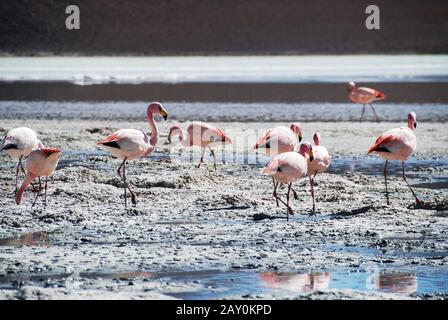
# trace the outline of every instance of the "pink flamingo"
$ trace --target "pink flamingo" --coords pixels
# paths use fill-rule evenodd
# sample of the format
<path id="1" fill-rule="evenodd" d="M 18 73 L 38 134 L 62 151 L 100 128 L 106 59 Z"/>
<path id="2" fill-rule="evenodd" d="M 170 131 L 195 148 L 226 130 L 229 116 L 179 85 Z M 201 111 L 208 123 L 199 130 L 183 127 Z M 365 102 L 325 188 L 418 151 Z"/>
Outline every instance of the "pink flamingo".
<path id="1" fill-rule="evenodd" d="M 381 92 L 374 89 L 363 87 L 359 87 L 357 88 L 354 82 L 349 82 L 347 89 L 349 93 L 349 97 L 352 102 L 359 103 L 363 104 L 363 108 L 360 120 L 361 122 L 365 111 L 366 104 L 369 104 L 375 116 L 377 121 L 380 122 L 380 120 L 372 103 L 373 101 L 386 100 L 386 95 Z"/>
<path id="2" fill-rule="evenodd" d="M 127 190 L 130 191 L 132 204 L 136 205 L 136 196 L 127 183 L 126 178 L 126 161 L 137 159 L 151 154 L 154 150 L 158 141 L 159 136 L 159 132 L 153 116 L 155 113 L 163 116 L 166 121 L 168 114 L 161 104 L 157 102 L 152 102 L 147 109 L 147 118 L 151 131 L 151 135 L 150 137 L 145 133 L 139 130 L 133 129 L 123 129 L 115 132 L 97 143 L 107 150 L 115 157 L 123 160 L 117 171 L 118 176 L 122 179 L 124 188 L 124 195 L 125 207 L 127 207 Z M 121 169 L 123 169 L 122 175 L 121 173 Z"/>
<path id="3" fill-rule="evenodd" d="M 307 157 L 313 162 L 313 153 L 312 146 L 308 143 L 304 143 L 300 145 L 299 152 L 289 152 L 281 153 L 270 161 L 265 168 L 260 171 L 263 174 L 272 176 L 274 180 L 274 189 L 273 193 L 274 197 L 284 204 L 287 208 L 287 220 L 289 220 L 289 214 L 294 214 L 289 204 L 290 200 L 290 192 L 292 188 L 292 183 L 303 177 L 307 174 Z M 280 198 L 278 196 L 276 191 L 279 183 L 283 183 L 288 184 L 287 199 L 286 203 Z"/>
<path id="4" fill-rule="evenodd" d="M 23 169 L 22 160 L 25 159 L 34 149 L 44 148 L 44 146 L 38 139 L 36 133 L 32 129 L 25 127 L 18 127 L 10 130 L 4 138 L 1 150 L 4 150 L 7 154 L 13 158 L 18 159 L 18 162 L 16 170 L 15 189 L 15 193 L 17 192 L 18 184 L 18 178 L 20 170 L 24 173 L 26 173 L 24 167 Z"/>
<path id="5" fill-rule="evenodd" d="M 56 148 L 49 148 L 45 147 L 42 149 L 37 149 L 32 151 L 29 155 L 26 161 L 27 174 L 20 188 L 16 194 L 15 200 L 18 205 L 20 204 L 25 190 L 30 184 L 34 179 L 38 178 L 40 184 L 41 177 L 45 177 L 45 195 L 44 206 L 46 206 L 47 198 L 47 193 L 48 177 L 53 173 L 57 166 L 61 152 L 61 150 Z M 34 207 L 41 190 L 39 188 L 32 206 Z"/>
<path id="6" fill-rule="evenodd" d="M 263 150 L 266 155 L 270 157 L 274 157 L 282 153 L 295 151 L 296 146 L 302 141 L 302 132 L 301 127 L 299 123 L 292 123 L 289 128 L 285 126 L 280 126 L 272 128 L 267 129 L 263 134 L 258 140 L 253 149 L 257 150 L 259 149 Z M 299 199 L 298 198 L 296 191 L 292 189 L 295 199 Z M 272 179 L 275 191 L 275 181 L 273 177 Z M 279 207 L 279 202 L 276 197 L 276 203 Z"/>
<path id="7" fill-rule="evenodd" d="M 212 148 L 221 144 L 232 144 L 233 140 L 223 132 L 224 131 L 207 123 L 195 121 L 188 126 L 186 132 L 178 125 L 175 125 L 170 128 L 167 142 L 172 143 L 172 137 L 178 136 L 181 144 L 185 147 L 197 146 L 201 147 L 201 157 L 197 168 L 199 168 L 204 158 L 205 149 L 209 148 L 210 152 L 214 159 L 214 167 L 215 171 L 217 168 L 215 152 Z"/>
<path id="8" fill-rule="evenodd" d="M 315 203 L 314 184 L 314 180 L 317 174 L 325 171 L 329 166 L 331 162 L 331 158 L 326 147 L 320 145 L 320 134 L 316 132 L 313 137 L 314 143 L 315 144 L 312 148 L 313 152 L 313 158 L 312 162 L 309 158 L 307 165 L 308 164 L 307 174 L 309 177 L 313 202 L 313 213 L 315 216 Z"/>
<path id="9" fill-rule="evenodd" d="M 417 205 L 421 203 L 420 202 L 412 188 L 406 179 L 404 161 L 408 159 L 416 150 L 416 137 L 414 131 L 417 127 L 416 112 L 411 112 L 408 116 L 408 127 L 402 127 L 389 130 L 384 133 L 376 140 L 374 145 L 368 150 L 368 154 L 374 153 L 380 156 L 386 160 L 384 168 L 384 172 L 387 204 L 390 205 L 387 184 L 387 165 L 389 160 L 398 160 L 402 161 L 402 177 L 411 191 L 416 201 Z"/>
<path id="10" fill-rule="evenodd" d="M 302 139 L 302 133 L 301 128 L 299 123 L 292 123 L 290 128 L 284 126 L 280 126 L 268 129 L 264 133 L 258 140 L 253 149 L 260 149 L 264 150 L 265 154 L 272 157 L 276 156 L 282 153 L 287 152 L 294 151 L 297 145 Z"/>

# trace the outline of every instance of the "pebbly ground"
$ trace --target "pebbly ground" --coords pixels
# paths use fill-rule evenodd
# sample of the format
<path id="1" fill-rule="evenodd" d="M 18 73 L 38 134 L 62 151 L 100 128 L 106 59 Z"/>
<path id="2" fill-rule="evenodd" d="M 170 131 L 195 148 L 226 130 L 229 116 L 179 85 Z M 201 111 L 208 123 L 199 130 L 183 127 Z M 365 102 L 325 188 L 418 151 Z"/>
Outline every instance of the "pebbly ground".
<path id="1" fill-rule="evenodd" d="M 68 298 L 145 299 L 166 299 L 179 297 L 184 292 L 207 290 L 220 291 L 219 286 L 208 288 L 200 281 L 189 281 L 178 278 L 168 281 L 158 275 L 208 270 L 268 273 L 294 272 L 301 273 L 340 270 L 365 270 L 372 267 L 410 273 L 416 270 L 446 270 L 448 263 L 448 189 L 428 185 L 415 189 L 425 204 L 417 206 L 400 177 L 394 174 L 389 181 L 392 205 L 385 204 L 383 176 L 350 172 L 339 174 L 321 174 L 317 179 L 318 217 L 309 217 L 311 202 L 306 179 L 295 184 L 300 198 L 291 202 L 296 215 L 286 222 L 286 208 L 276 206 L 271 194 L 272 180 L 259 174 L 260 165 L 228 162 L 214 171 L 207 154 L 206 164 L 198 170 L 186 157 L 169 156 L 169 147 L 166 141 L 167 123 L 162 124 L 158 152 L 155 156 L 131 162 L 127 168 L 128 179 L 138 196 L 138 206 L 124 209 L 122 183 L 114 172 L 120 163 L 97 148 L 94 142 L 116 129 L 130 127 L 147 130 L 144 122 L 82 120 L 76 121 L 38 120 L 26 123 L 35 129 L 45 144 L 64 149 L 59 169 L 50 179 L 47 208 L 39 199 L 35 208 L 30 208 L 35 192 L 28 188 L 23 205 L 15 206 L 13 199 L 14 163 L 4 154 L 0 155 L 0 290 L 1 299 L 64 299 Z M 378 134 L 402 123 L 326 123 L 311 122 L 302 124 L 306 139 L 310 138 L 314 129 L 318 127 L 325 144 L 335 158 L 365 160 L 365 152 Z M 279 290 L 257 295 L 239 293 L 223 296 L 230 298 L 384 299 L 397 298 L 445 298 L 448 290 L 440 294 L 420 295 L 411 290 L 403 292 L 364 291 L 348 289 L 330 289 L 325 285 L 314 290 Z M 418 127 L 418 151 L 413 159 L 446 159 L 447 129 L 445 124 L 436 122 Z M 255 138 L 252 129 L 266 128 L 280 123 L 228 123 L 215 123 L 240 140 L 248 136 L 247 145 L 238 144 L 234 150 L 238 160 Z M 448 176 L 446 166 L 418 167 L 409 173 L 413 181 L 432 181 Z M 24 124 L 18 120 L 4 120 L 1 125 L 2 135 L 8 129 Z M 305 280 L 295 279 L 297 286 Z"/>

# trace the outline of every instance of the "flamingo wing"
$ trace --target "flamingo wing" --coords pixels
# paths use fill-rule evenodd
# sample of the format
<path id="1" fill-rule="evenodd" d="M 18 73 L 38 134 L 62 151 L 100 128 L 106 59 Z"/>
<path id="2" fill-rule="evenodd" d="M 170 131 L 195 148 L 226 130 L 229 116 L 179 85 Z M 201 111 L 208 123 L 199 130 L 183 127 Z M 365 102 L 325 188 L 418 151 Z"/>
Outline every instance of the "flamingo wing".
<path id="1" fill-rule="evenodd" d="M 120 140 L 120 136 L 116 133 L 114 133 L 110 135 L 103 140 L 97 142 L 97 144 L 98 144 L 114 148 L 116 148 L 120 149 L 118 142 Z"/>
<path id="2" fill-rule="evenodd" d="M 231 142 L 231 139 L 225 135 L 225 134 L 222 130 L 207 123 L 195 121 L 187 127 L 187 131 L 189 135 L 190 141 L 191 144 L 203 146 L 212 144 L 217 144 L 221 143 L 225 141 Z"/>
<path id="3" fill-rule="evenodd" d="M 266 167 L 261 170 L 262 174 L 272 175 L 280 172 L 286 175 L 295 175 L 297 172 L 301 163 L 306 165 L 306 161 L 301 161 L 301 155 L 295 152 L 287 152 L 281 154 L 277 156 L 268 163 Z M 306 173 L 306 168 L 304 170 Z"/>
<path id="4" fill-rule="evenodd" d="M 376 100 L 384 100 L 386 97 L 387 96 L 383 93 L 377 90 L 371 88 L 361 87 L 356 89 L 359 94 L 367 96 L 370 96 Z"/>
<path id="5" fill-rule="evenodd" d="M 263 148 L 270 148 L 270 144 L 271 134 L 272 129 L 267 129 L 263 134 L 258 140 L 254 147 L 254 149 Z"/>
<path id="6" fill-rule="evenodd" d="M 374 145 L 368 150 L 368 154 L 369 154 L 376 151 L 379 152 L 390 152 L 392 151 L 388 149 L 386 145 L 397 140 L 395 136 L 391 135 L 381 135 L 381 136 L 377 138 Z"/>

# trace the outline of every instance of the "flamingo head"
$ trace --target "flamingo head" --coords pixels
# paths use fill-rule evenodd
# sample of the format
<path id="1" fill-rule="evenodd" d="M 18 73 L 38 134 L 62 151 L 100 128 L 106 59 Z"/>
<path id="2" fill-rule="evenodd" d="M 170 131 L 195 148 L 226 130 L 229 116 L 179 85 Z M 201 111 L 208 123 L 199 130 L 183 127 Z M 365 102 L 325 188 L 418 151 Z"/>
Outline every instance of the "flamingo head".
<path id="1" fill-rule="evenodd" d="M 352 81 L 350 81 L 347 86 L 347 91 L 350 92 L 356 88 L 356 86 L 354 82 Z"/>
<path id="2" fill-rule="evenodd" d="M 312 145 L 308 143 L 305 143 L 301 144 L 299 149 L 299 153 L 306 158 L 307 158 L 311 161 L 313 161 L 314 157 L 312 147 Z"/>
<path id="3" fill-rule="evenodd" d="M 178 135 L 180 136 L 182 132 L 182 129 L 177 125 L 173 126 L 169 129 L 169 131 L 168 138 L 167 139 L 170 144 L 172 142 L 171 137 L 174 135 Z"/>
<path id="4" fill-rule="evenodd" d="M 292 123 L 290 127 L 290 128 L 298 138 L 299 142 L 303 141 L 302 140 L 302 133 L 301 129 L 300 124 L 296 122 L 297 123 Z"/>
<path id="5" fill-rule="evenodd" d="M 14 137 L 9 136 L 5 136 L 3 140 L 2 147 L 1 145 L 0 151 L 5 150 L 5 151 L 11 149 L 17 149 L 18 147 L 13 138 Z"/>
<path id="6" fill-rule="evenodd" d="M 417 127 L 416 113 L 414 112 L 410 112 L 408 115 L 408 128 L 410 128 L 412 130 L 416 129 Z"/>
<path id="7" fill-rule="evenodd" d="M 162 103 L 157 102 L 153 102 L 148 106 L 147 111 L 148 118 L 151 115 L 158 114 L 162 116 L 163 116 L 164 120 L 166 121 L 168 117 L 168 113 L 167 112 L 161 104 Z"/>
<path id="8" fill-rule="evenodd" d="M 222 142 L 225 144 L 233 144 L 233 139 L 227 135 L 225 134 L 223 134 L 222 138 Z"/>
<path id="9" fill-rule="evenodd" d="M 313 136 L 313 140 L 315 145 L 318 146 L 320 145 L 320 135 L 317 131 Z"/>

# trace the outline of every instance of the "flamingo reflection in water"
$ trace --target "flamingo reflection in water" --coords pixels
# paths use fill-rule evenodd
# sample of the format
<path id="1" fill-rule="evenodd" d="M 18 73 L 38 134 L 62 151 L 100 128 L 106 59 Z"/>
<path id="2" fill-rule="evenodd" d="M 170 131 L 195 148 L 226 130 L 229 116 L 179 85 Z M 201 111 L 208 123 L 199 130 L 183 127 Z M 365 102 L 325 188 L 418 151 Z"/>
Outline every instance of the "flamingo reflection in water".
<path id="1" fill-rule="evenodd" d="M 372 275 L 370 279 L 371 283 L 373 289 L 384 292 L 396 293 L 403 294 L 412 294 L 416 292 L 418 287 L 417 278 L 416 276 L 405 273 L 390 273 L 388 274 L 376 274 Z"/>
<path id="2" fill-rule="evenodd" d="M 301 273 L 303 274 L 295 273 L 284 273 L 266 272 L 262 272 L 259 276 L 262 286 L 272 289 L 279 289 L 293 291 L 299 293 L 308 293 L 319 290 L 323 290 L 328 289 L 331 281 L 331 272 L 323 272 Z"/>

